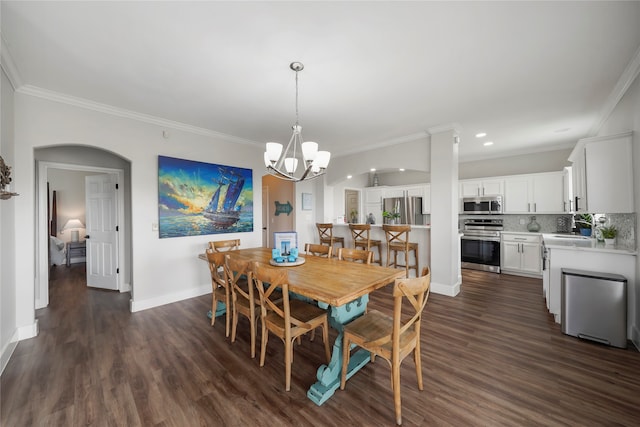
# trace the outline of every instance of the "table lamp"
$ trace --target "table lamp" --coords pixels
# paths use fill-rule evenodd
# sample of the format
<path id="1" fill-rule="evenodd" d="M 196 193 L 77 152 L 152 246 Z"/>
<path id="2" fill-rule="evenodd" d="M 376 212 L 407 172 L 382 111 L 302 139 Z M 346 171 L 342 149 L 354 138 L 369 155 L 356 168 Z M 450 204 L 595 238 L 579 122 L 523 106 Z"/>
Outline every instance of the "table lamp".
<path id="1" fill-rule="evenodd" d="M 78 219 L 76 218 L 72 218 L 74 219 L 69 219 L 66 223 L 63 228 L 63 230 L 71 229 L 71 242 L 78 242 L 79 240 L 79 230 L 77 229 L 84 228 L 85 228 L 84 224 Z"/>

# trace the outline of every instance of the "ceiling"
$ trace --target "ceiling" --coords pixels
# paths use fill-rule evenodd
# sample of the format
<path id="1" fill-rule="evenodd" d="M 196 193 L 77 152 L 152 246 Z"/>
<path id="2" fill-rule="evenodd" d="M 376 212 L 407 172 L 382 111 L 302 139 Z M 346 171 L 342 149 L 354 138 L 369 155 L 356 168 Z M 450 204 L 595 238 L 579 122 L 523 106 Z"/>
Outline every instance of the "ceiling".
<path id="1" fill-rule="evenodd" d="M 1 1 L 3 64 L 10 58 L 19 90 L 45 94 L 53 92 L 228 135 L 258 144 L 268 141 L 287 142 L 295 119 L 295 79 L 288 63 L 299 60 L 306 66 L 299 76 L 300 119 L 306 140 L 314 140 L 337 156 L 423 137 L 429 128 L 455 123 L 461 128 L 460 161 L 564 148 L 595 132 L 620 88 L 615 86 L 640 53 L 640 2 L 182 2 L 31 2 Z M 484 139 L 474 137 L 480 131 L 488 133 Z M 487 140 L 495 143 L 489 147 L 482 146 Z"/>

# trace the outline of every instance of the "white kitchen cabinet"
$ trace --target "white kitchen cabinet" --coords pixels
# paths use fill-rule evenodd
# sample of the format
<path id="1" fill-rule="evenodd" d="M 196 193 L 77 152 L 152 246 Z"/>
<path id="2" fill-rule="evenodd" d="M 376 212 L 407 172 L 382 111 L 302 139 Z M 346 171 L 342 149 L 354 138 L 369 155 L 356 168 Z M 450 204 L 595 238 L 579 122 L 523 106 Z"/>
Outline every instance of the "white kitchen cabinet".
<path id="1" fill-rule="evenodd" d="M 474 180 L 460 180 L 460 197 L 468 197 L 488 195 L 503 195 L 504 181 L 503 179 L 498 179 L 488 178 L 490 179 Z"/>
<path id="2" fill-rule="evenodd" d="M 540 277 L 542 273 L 541 242 L 541 235 L 528 233 L 517 233 L 503 232 L 501 244 L 501 271 L 507 273 L 530 276 Z"/>
<path id="3" fill-rule="evenodd" d="M 384 187 L 372 187 L 364 189 L 364 213 L 365 219 L 369 214 L 369 213 L 373 214 L 376 224 L 383 224 L 383 219 L 382 215 L 383 207 Z"/>
<path id="4" fill-rule="evenodd" d="M 574 206 L 572 180 L 572 167 L 565 167 L 563 170 L 563 211 L 569 213 L 574 211 Z"/>
<path id="5" fill-rule="evenodd" d="M 634 213 L 632 154 L 632 132 L 622 134 L 607 136 L 581 139 L 574 149 L 569 158 L 572 163 L 573 174 L 574 210 L 583 211 L 599 213 Z"/>
<path id="6" fill-rule="evenodd" d="M 505 194 L 504 205 L 504 212 L 509 214 L 518 213 L 560 213 L 564 212 L 563 198 L 563 172 L 548 172 L 550 173 L 530 174 L 511 176 L 505 177 L 504 184 Z"/>

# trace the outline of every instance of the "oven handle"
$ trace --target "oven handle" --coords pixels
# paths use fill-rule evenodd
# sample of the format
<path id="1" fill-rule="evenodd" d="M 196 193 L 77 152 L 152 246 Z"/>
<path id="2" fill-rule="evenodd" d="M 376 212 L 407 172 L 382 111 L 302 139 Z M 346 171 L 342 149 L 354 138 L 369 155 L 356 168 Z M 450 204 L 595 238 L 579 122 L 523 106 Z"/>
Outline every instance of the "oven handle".
<path id="1" fill-rule="evenodd" d="M 486 241 L 496 242 L 500 242 L 501 241 L 500 237 L 487 237 L 469 236 L 463 235 L 460 239 L 467 240 Z"/>

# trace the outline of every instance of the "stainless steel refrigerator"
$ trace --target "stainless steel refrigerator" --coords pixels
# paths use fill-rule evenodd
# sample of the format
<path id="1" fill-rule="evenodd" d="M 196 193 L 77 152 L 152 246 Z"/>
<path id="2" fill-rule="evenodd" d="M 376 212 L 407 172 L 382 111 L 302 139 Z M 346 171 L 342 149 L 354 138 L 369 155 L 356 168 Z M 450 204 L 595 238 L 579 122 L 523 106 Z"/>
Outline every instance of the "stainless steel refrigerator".
<path id="1" fill-rule="evenodd" d="M 424 216 L 422 210 L 422 197 L 410 197 L 396 197 L 383 199 L 383 211 L 396 212 L 401 214 L 396 223 L 400 224 L 405 224 L 424 225 Z"/>

